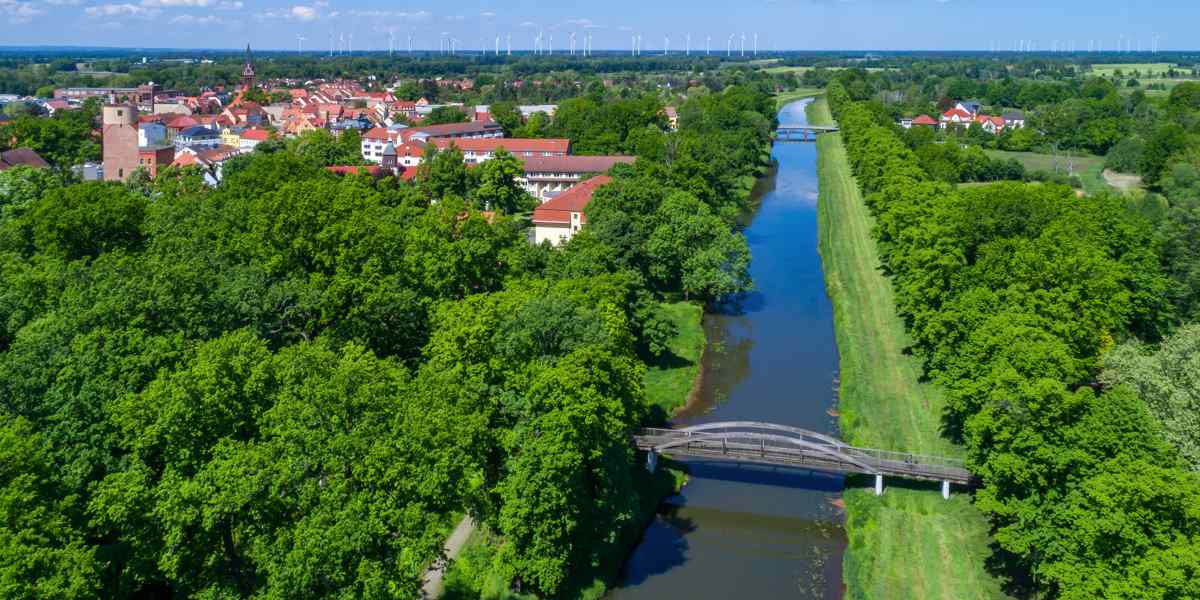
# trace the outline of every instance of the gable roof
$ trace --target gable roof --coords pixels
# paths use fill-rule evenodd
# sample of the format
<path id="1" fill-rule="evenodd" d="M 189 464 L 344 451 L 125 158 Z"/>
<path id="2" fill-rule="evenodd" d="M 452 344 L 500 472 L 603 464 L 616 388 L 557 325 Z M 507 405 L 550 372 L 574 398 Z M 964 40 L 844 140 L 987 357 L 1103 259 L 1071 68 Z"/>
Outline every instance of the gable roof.
<path id="1" fill-rule="evenodd" d="M 537 139 L 515 138 L 435 138 L 431 140 L 440 150 L 448 148 L 452 144 L 464 152 L 494 152 L 497 148 L 502 147 L 512 153 L 537 152 L 552 152 L 564 154 L 569 151 L 570 139 Z"/>
<path id="2" fill-rule="evenodd" d="M 49 164 L 33 150 L 29 148 L 18 148 L 0 153 L 0 171 L 6 170 L 12 167 L 23 165 L 35 168 L 44 168 L 49 167 Z"/>
<path id="3" fill-rule="evenodd" d="M 630 156 L 582 156 L 568 155 L 564 156 L 544 157 L 539 156 L 529 157 L 518 157 L 523 161 L 526 174 L 539 172 L 564 173 L 604 173 L 617 164 L 632 164 L 636 157 Z"/>
<path id="4" fill-rule="evenodd" d="M 912 120 L 913 125 L 936 125 L 938 122 L 928 115 L 922 114 Z"/>
<path id="5" fill-rule="evenodd" d="M 583 213 L 586 207 L 590 202 L 596 189 L 612 181 L 612 177 L 601 175 L 589 179 L 572 187 L 566 191 L 535 208 L 532 219 L 532 223 L 555 224 L 570 223 L 571 213 Z M 580 224 L 586 222 L 586 213 L 581 217 Z"/>

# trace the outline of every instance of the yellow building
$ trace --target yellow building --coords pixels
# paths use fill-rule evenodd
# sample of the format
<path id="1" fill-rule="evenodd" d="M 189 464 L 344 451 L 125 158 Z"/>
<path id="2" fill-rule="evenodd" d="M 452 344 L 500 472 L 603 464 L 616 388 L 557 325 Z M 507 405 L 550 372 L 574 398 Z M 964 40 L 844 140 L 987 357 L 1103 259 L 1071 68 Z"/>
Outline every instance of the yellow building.
<path id="1" fill-rule="evenodd" d="M 236 148 L 240 146 L 241 136 L 241 132 L 240 128 L 235 129 L 235 128 L 226 126 L 221 131 L 221 145 L 230 146 Z"/>

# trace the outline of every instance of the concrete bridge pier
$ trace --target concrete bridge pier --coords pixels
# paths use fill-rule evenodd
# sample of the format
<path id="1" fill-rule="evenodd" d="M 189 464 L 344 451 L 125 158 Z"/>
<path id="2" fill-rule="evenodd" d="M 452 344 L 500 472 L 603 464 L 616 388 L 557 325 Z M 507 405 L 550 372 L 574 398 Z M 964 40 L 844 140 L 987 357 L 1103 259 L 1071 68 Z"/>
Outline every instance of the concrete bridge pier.
<path id="1" fill-rule="evenodd" d="M 950 481 L 942 481 L 942 495 L 944 499 L 948 500 L 950 497 Z"/>
<path id="2" fill-rule="evenodd" d="M 875 474 L 875 496 L 882 496 L 883 492 L 883 474 Z"/>

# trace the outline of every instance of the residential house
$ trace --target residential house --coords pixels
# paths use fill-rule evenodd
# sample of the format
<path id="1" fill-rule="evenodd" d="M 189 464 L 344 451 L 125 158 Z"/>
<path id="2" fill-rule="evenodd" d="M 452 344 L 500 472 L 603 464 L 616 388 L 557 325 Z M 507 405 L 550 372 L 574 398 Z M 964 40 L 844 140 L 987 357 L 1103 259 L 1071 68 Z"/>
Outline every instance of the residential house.
<path id="1" fill-rule="evenodd" d="M 270 134 L 267 130 L 256 128 L 253 128 L 242 131 L 237 145 L 239 149 L 245 152 L 252 151 L 261 143 L 270 139 Z"/>
<path id="2" fill-rule="evenodd" d="M 240 147 L 241 134 L 245 129 L 241 127 L 227 125 L 221 129 L 220 133 L 219 144 L 222 145 L 234 147 Z"/>
<path id="3" fill-rule="evenodd" d="M 929 126 L 934 127 L 938 126 L 938 121 L 927 115 L 923 114 L 911 120 L 911 125 L 916 126 Z"/>
<path id="4" fill-rule="evenodd" d="M 615 164 L 632 164 L 636 158 L 632 156 L 569 156 L 523 158 L 524 173 L 519 182 L 528 194 L 543 202 L 550 200 L 578 183 L 587 176 L 607 173 Z"/>
<path id="5" fill-rule="evenodd" d="M 1005 126 L 1004 118 L 999 116 L 977 115 L 974 121 L 979 124 L 984 131 L 993 134 L 998 134 L 1002 132 Z"/>
<path id="6" fill-rule="evenodd" d="M 1018 110 L 1005 112 L 1002 117 L 1006 128 L 1020 128 L 1025 126 L 1025 116 L 1023 112 Z"/>
<path id="7" fill-rule="evenodd" d="M 206 148 L 215 148 L 221 145 L 221 136 L 218 132 L 203 126 L 194 126 L 181 131 L 174 137 L 174 143 L 177 149 L 189 147 Z"/>
<path id="8" fill-rule="evenodd" d="M 555 246 L 569 241 L 586 223 L 586 208 L 596 189 L 610 182 L 612 177 L 604 176 L 597 176 L 584 181 L 535 208 L 532 219 L 532 227 L 530 231 L 530 240 L 535 244 L 547 242 Z"/>
<path id="9" fill-rule="evenodd" d="M 668 106 L 663 109 L 671 131 L 678 131 L 678 112 L 675 106 Z"/>
<path id="10" fill-rule="evenodd" d="M 966 127 L 973 123 L 976 116 L 963 108 L 956 106 L 943 113 L 940 118 L 940 125 L 942 129 L 946 129 L 951 126 L 959 126 Z"/>

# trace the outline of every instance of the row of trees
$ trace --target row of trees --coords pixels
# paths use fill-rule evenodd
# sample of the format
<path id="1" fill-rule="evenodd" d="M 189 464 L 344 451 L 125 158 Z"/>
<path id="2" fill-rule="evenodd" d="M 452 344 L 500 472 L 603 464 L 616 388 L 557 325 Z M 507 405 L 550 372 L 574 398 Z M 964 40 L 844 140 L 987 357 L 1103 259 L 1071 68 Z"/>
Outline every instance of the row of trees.
<path id="1" fill-rule="evenodd" d="M 671 151 L 620 171 L 589 208 L 589 226 L 562 250 L 528 244 L 519 213 L 529 208 L 505 156 L 469 171 L 454 149 L 431 155 L 414 183 L 325 172 L 339 148 L 317 137 L 272 145 L 226 163 L 222 184 L 209 189 L 194 170 L 165 169 L 154 182 L 68 184 L 55 171 L 17 168 L 0 173 L 0 589 L 13 598 L 196 597 L 218 598 L 417 597 L 425 566 L 438 554 L 452 514 L 464 510 L 501 536 L 494 569 L 525 591 L 564 596 L 584 586 L 637 532 L 644 475 L 627 442 L 631 428 L 654 419 L 643 398 L 642 371 L 672 332 L 656 311 L 658 299 L 685 296 L 705 301 L 748 288 L 746 244 L 732 226 L 740 179 L 761 170 L 773 107 L 763 90 L 736 87 L 689 102 L 679 133 L 661 132 Z M 706 148 L 727 144 L 728 161 L 708 169 Z M 485 205 L 498 213 L 486 220 L 476 209 Z"/>
<path id="2" fill-rule="evenodd" d="M 1006 567 L 1014 591 L 1056 598 L 1190 598 L 1200 571 L 1200 480 L 1164 437 L 1162 426 L 1132 388 L 1095 385 L 1101 362 L 1118 338 L 1156 339 L 1170 330 L 1177 320 L 1166 292 L 1173 283 L 1164 271 L 1149 223 L 1128 211 L 1121 197 L 1101 194 L 1080 202 L 1066 186 L 1003 183 L 961 190 L 931 179 L 891 127 L 889 115 L 874 104 L 853 101 L 841 82 L 833 82 L 828 91 L 858 181 L 875 216 L 884 268 L 893 276 L 899 312 L 904 316 L 930 376 L 948 389 L 949 401 L 944 421 L 946 432 L 966 445 L 970 469 L 983 481 L 975 502 L 992 519 L 998 564 Z"/>

